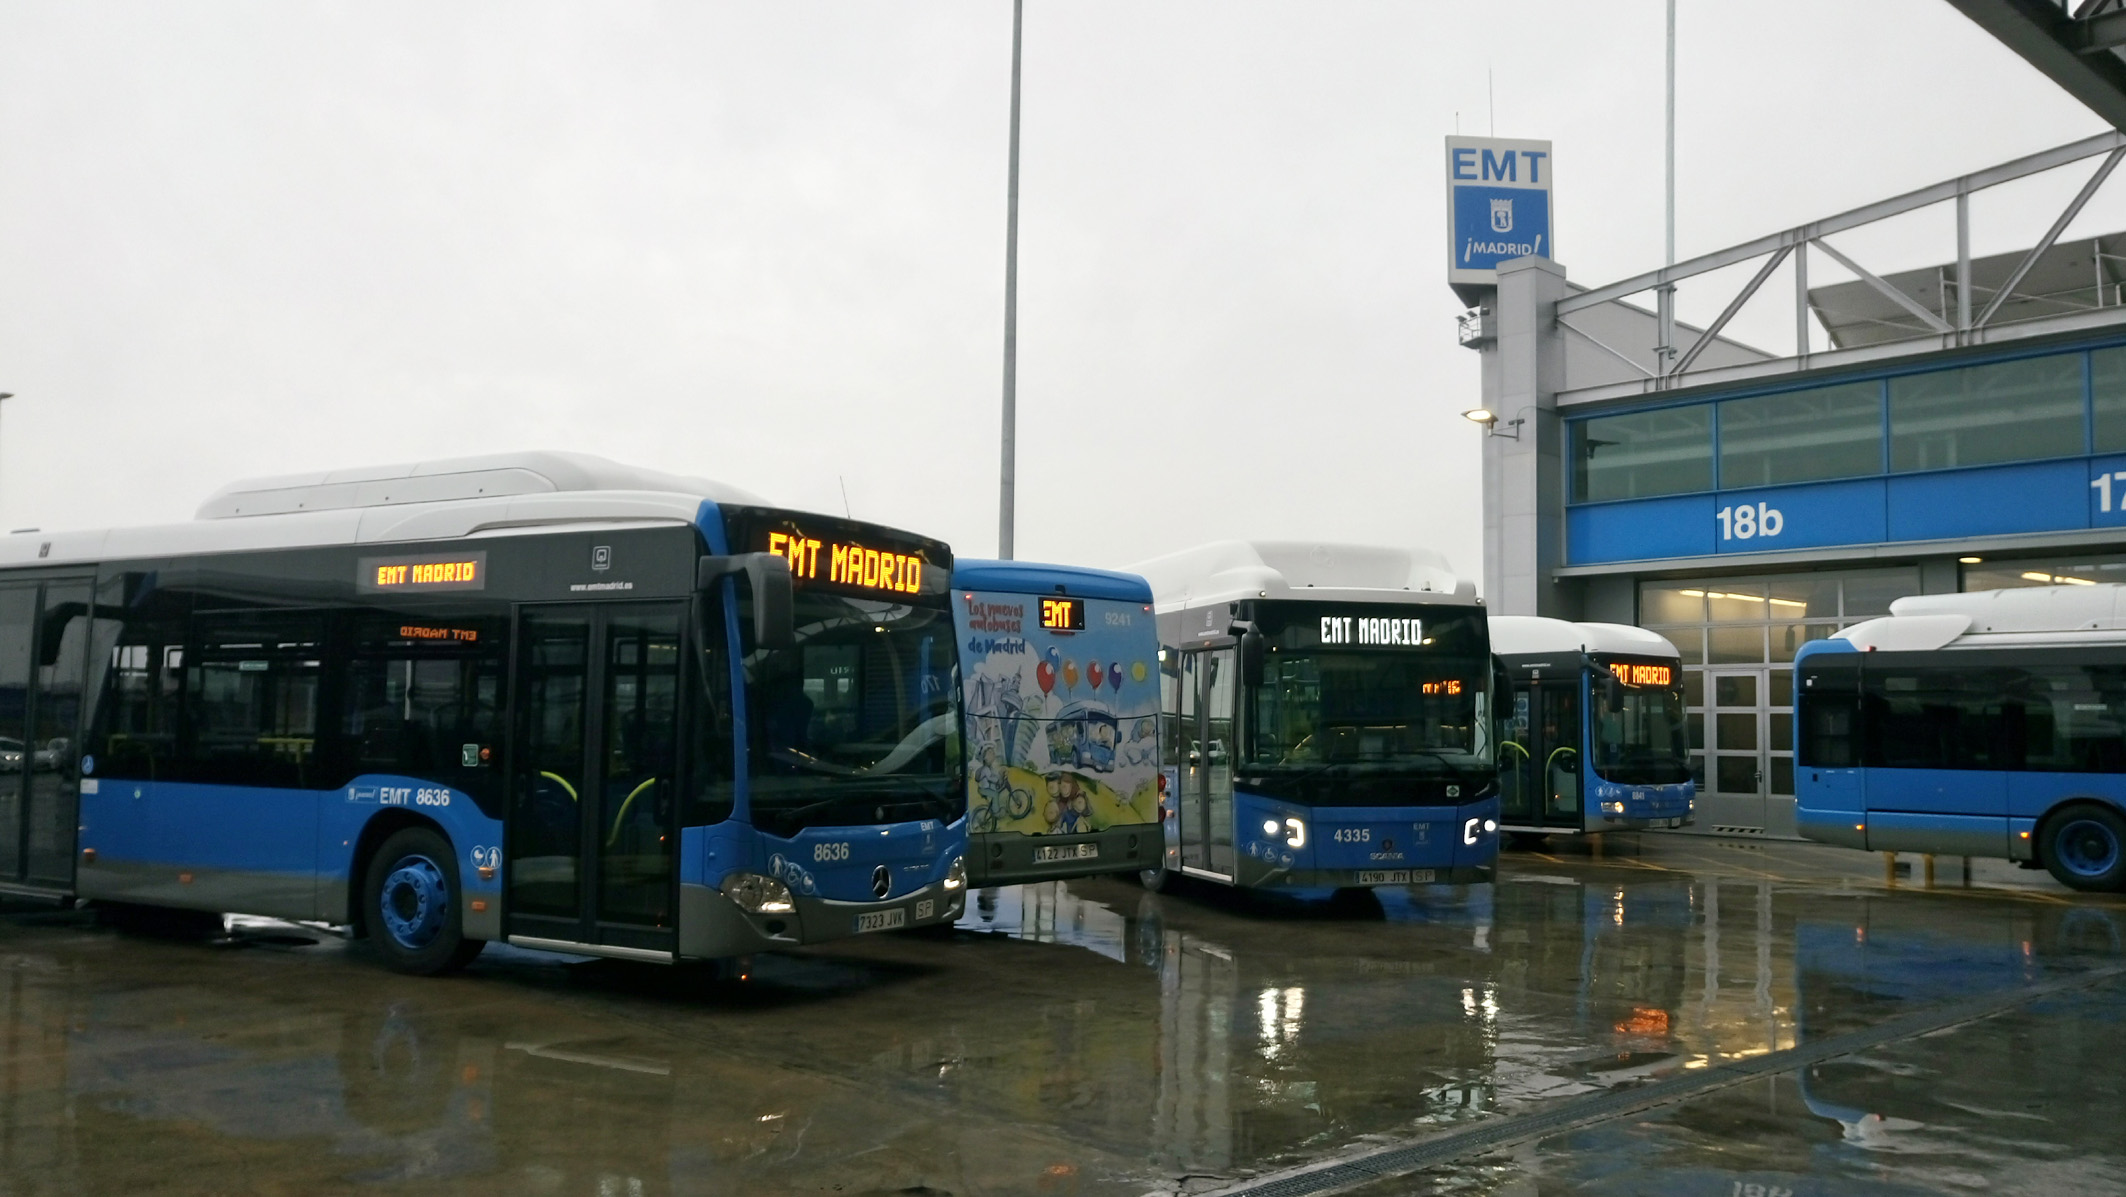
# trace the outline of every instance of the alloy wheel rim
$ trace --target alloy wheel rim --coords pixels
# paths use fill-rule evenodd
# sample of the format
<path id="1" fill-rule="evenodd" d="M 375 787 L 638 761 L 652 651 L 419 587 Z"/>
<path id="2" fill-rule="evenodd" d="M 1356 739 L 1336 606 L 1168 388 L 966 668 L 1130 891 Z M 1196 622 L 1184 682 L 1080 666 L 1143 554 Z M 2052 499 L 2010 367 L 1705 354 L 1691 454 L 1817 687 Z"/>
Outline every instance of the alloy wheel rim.
<path id="1" fill-rule="evenodd" d="M 2112 829 L 2104 824 L 2092 819 L 2077 819 L 2063 827 L 2058 840 L 2062 864 L 2071 872 L 2079 876 L 2099 876 L 2110 871 L 2118 862 L 2122 847 Z"/>
<path id="2" fill-rule="evenodd" d="M 381 921 L 388 935 L 399 947 L 417 951 L 431 944 L 441 931 L 448 906 L 448 889 L 442 870 L 433 860 L 423 855 L 409 855 L 395 863 L 384 879 L 379 901 Z"/>

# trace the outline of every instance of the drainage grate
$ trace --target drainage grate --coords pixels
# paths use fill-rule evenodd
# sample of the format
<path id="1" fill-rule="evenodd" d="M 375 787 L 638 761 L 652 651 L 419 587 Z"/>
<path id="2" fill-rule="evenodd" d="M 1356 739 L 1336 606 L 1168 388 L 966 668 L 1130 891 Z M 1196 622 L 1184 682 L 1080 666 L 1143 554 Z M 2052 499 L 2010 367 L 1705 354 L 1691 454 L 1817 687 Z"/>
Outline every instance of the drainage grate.
<path id="1" fill-rule="evenodd" d="M 2089 987 L 2126 974 L 2126 966 L 2114 966 L 2051 982 L 1946 1003 L 1901 1015 L 1866 1029 L 1633 1087 L 1568 1099 L 1530 1114 L 1501 1118 L 1411 1144 L 1247 1182 L 1205 1197 L 1310 1197 L 1370 1181 L 1405 1175 L 1514 1144 L 1608 1121 L 1772 1075 L 1993 1016 L 2057 993 Z"/>

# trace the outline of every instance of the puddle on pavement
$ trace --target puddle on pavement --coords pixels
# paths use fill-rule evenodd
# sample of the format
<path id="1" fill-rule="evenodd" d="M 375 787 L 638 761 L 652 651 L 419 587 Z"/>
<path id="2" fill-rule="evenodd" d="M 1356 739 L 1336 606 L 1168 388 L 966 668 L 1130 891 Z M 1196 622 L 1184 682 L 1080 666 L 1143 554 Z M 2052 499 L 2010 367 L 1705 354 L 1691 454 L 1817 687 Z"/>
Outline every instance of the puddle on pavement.
<path id="1" fill-rule="evenodd" d="M 979 893 L 951 936 L 872 937 L 756 962 L 745 980 L 497 950 L 463 977 L 418 981 L 385 973 L 363 951 L 320 934 L 303 950 L 237 952 L 127 938 L 73 920 L 0 918 L 0 1170 L 66 1192 L 227 1186 L 231 1158 L 263 1186 L 295 1190 L 353 1185 L 555 1193 L 1132 1193 L 1226 1183 L 1369 1142 L 1398 1141 L 1851 1031 L 1920 1005 L 2068 974 L 2117 957 L 2126 915 L 2115 907 L 1786 886 L 1769 878 L 1534 864 L 1494 886 L 1388 893 L 1367 904 L 1277 901 L 1198 890 L 1157 896 L 1111 879 Z M 1435 1173 L 1429 1191 L 1722 1194 L 1939 1191 L 2042 1175 L 2073 1188 L 2116 1175 L 2118 1083 L 2099 1074 L 2126 1051 L 2121 985 L 1721 1092 Z M 239 929 L 262 943 L 313 937 L 285 926 Z"/>

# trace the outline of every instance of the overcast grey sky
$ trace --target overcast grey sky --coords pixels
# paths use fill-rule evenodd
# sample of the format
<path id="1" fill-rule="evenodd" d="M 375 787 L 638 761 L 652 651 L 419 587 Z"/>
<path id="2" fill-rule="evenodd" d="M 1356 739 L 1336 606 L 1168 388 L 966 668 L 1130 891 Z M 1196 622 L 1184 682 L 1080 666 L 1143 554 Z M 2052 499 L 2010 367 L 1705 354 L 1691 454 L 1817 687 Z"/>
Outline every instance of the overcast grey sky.
<path id="1" fill-rule="evenodd" d="M 887 3 L 4 3 L 0 5 L 0 391 L 0 526 L 57 528 L 184 519 L 212 489 L 241 476 L 527 448 L 563 448 L 727 480 L 789 505 L 854 514 L 944 537 L 967 556 L 995 551 L 1009 0 Z M 1595 285 L 1660 264 L 1662 0 L 1520 3 L 1029 0 L 1026 23 L 1020 330 L 1019 556 L 1111 566 L 1212 537 L 1254 535 L 1430 544 L 1479 575 L 1478 430 L 1455 414 L 1477 399 L 1476 355 L 1457 347 L 1445 266 L 1441 137 L 1456 131 L 1554 140 L 1559 255 L 1574 280 Z M 2099 122 L 1939 0 L 1682 0 L 1679 251 L 1686 256 L 2101 130 Z M 2053 215 L 2036 205 L 2077 178 L 1980 209 L 1979 251 L 2029 244 Z M 1929 264 L 1945 253 L 1919 232 L 1878 239 L 1877 269 Z M 2126 228 L 2126 207 L 2099 205 L 2081 223 Z"/>

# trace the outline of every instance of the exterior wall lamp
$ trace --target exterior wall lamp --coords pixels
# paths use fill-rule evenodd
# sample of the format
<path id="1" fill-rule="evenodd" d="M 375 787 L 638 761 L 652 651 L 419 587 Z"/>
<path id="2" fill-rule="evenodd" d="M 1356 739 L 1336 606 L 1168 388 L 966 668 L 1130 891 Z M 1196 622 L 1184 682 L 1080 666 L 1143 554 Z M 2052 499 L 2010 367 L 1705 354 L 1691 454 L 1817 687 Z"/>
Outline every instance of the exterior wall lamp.
<path id="1" fill-rule="evenodd" d="M 1518 417 L 1502 422 L 1496 413 L 1488 409 L 1479 407 L 1462 412 L 1463 417 L 1484 426 L 1489 436 L 1500 437 L 1518 441 L 1520 428 L 1525 421 L 1525 417 Z"/>

